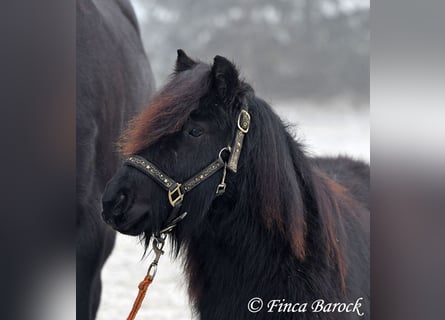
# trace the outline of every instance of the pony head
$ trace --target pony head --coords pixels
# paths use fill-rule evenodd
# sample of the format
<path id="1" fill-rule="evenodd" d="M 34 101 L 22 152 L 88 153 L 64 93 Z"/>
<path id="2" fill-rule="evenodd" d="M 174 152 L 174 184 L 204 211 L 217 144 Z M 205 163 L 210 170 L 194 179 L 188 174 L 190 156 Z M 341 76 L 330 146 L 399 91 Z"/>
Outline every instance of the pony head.
<path id="1" fill-rule="evenodd" d="M 120 149 L 124 156 L 140 156 L 148 160 L 164 173 L 176 181 L 183 182 L 204 168 L 218 157 L 221 150 L 232 143 L 236 129 L 237 116 L 240 111 L 242 100 L 250 91 L 250 87 L 240 80 L 236 67 L 224 57 L 216 56 L 212 65 L 193 60 L 179 49 L 175 69 L 170 80 L 153 99 L 144 112 L 134 119 L 120 140 Z M 123 165 L 108 183 L 103 196 L 103 218 L 116 230 L 126 234 L 135 235 L 143 233 L 150 235 L 159 231 L 172 209 L 165 190 L 151 178 L 130 166 Z M 180 225 L 199 226 L 215 198 L 215 191 L 222 178 L 222 170 L 212 176 L 185 195 L 181 210 L 188 213 L 187 221 Z"/>

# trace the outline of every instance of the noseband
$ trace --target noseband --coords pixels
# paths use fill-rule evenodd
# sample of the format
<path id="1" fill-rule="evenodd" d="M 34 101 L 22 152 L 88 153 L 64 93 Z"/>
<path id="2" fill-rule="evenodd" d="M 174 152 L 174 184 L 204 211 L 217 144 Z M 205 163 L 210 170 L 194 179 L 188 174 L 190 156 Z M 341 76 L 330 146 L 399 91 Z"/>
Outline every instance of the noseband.
<path id="1" fill-rule="evenodd" d="M 244 103 L 237 117 L 237 128 L 232 146 L 226 146 L 220 150 L 217 159 L 189 179 L 182 183 L 177 182 L 158 168 L 151 162 L 141 156 L 135 155 L 128 158 L 125 162 L 125 164 L 137 169 L 147 175 L 167 191 L 168 200 L 173 209 L 168 218 L 161 229 L 160 234 L 167 233 L 174 229 L 177 223 L 183 219 L 187 214 L 187 212 L 179 214 L 180 209 L 183 203 L 184 195 L 222 169 L 223 173 L 222 179 L 215 193 L 216 197 L 222 195 L 225 191 L 226 187 L 225 183 L 227 168 L 236 174 L 237 171 L 239 158 L 243 144 L 244 136 L 248 133 L 250 126 L 250 116 L 247 103 Z M 230 152 L 230 156 L 227 162 L 223 159 L 223 153 L 226 151 Z"/>

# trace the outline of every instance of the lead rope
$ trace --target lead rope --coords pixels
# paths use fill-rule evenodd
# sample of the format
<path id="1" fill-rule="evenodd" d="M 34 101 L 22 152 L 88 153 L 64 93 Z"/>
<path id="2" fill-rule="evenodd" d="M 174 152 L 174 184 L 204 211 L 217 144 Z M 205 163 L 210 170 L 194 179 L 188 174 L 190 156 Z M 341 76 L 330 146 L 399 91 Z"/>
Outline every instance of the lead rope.
<path id="1" fill-rule="evenodd" d="M 161 257 L 164 253 L 163 249 L 167 235 L 167 234 L 173 230 L 176 225 L 176 223 L 183 219 L 188 212 L 184 212 L 184 213 L 175 219 L 169 227 L 165 228 L 161 231 L 159 235 L 154 235 L 152 242 L 152 247 L 155 254 L 155 258 L 150 265 L 144 278 L 138 285 L 139 292 L 134 301 L 133 306 L 126 320 L 134 320 L 142 304 L 147 292 L 148 288 L 153 281 L 157 271 L 158 263 Z M 227 163 L 224 163 L 223 175 L 220 183 L 217 187 L 216 193 L 218 196 L 224 193 L 226 189 L 226 183 L 225 183 L 227 168 Z"/>
<path id="2" fill-rule="evenodd" d="M 152 244 L 153 250 L 155 254 L 155 258 L 148 268 L 147 273 L 143 280 L 139 283 L 138 287 L 139 291 L 137 296 L 133 304 L 133 306 L 126 320 L 134 320 L 139 310 L 146 295 L 148 288 L 153 281 L 157 271 L 158 262 L 164 251 L 162 250 L 164 246 L 166 237 L 167 237 L 167 233 L 162 233 L 153 237 Z"/>

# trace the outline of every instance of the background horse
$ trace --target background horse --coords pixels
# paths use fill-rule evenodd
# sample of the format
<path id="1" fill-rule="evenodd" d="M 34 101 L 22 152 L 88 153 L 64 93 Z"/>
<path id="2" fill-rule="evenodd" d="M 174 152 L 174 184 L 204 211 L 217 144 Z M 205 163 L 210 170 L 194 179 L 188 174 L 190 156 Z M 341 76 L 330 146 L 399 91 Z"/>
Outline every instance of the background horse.
<path id="1" fill-rule="evenodd" d="M 268 313 L 264 310 L 254 314 L 248 311 L 247 304 L 253 297 L 260 297 L 266 302 L 276 299 L 303 303 L 323 299 L 327 302 L 353 302 L 363 297 L 361 310 L 369 319 L 369 214 L 368 203 L 369 167 L 364 163 L 346 158 L 310 158 L 268 104 L 256 96 L 248 84 L 240 80 L 235 66 L 223 57 L 215 56 L 213 66 L 194 61 L 179 49 L 174 76 L 152 101 L 149 108 L 133 121 L 122 140 L 122 152 L 127 156 L 136 155 L 147 159 L 175 181 L 183 182 L 211 163 L 225 146 L 232 145 L 241 108 L 247 106 L 251 117 L 250 127 L 244 139 L 236 173 L 228 170 L 226 192 L 219 197 L 214 193 L 223 176 L 223 170 L 214 174 L 185 194 L 180 211 L 189 213 L 171 234 L 177 252 L 184 251 L 190 297 L 201 319 L 265 319 L 271 317 L 279 319 L 359 319 L 358 313 Z M 169 215 L 171 208 L 166 191 L 154 179 L 135 167 L 126 165 L 120 168 L 107 185 L 103 198 L 103 215 L 107 222 L 120 232 L 133 235 L 144 234 L 147 240 L 161 229 Z"/>
<path id="2" fill-rule="evenodd" d="M 106 182 L 110 179 L 120 162 L 119 157 L 115 150 L 115 143 L 125 123 L 146 105 L 154 88 L 154 82 L 150 66 L 143 49 L 136 19 L 130 3 L 124 0 L 99 0 L 95 1 L 79 0 L 77 4 L 77 234 L 77 319 L 94 319 L 100 301 L 101 283 L 100 275 L 102 267 L 114 246 L 115 232 L 104 224 L 100 216 L 101 208 L 100 198 Z"/>

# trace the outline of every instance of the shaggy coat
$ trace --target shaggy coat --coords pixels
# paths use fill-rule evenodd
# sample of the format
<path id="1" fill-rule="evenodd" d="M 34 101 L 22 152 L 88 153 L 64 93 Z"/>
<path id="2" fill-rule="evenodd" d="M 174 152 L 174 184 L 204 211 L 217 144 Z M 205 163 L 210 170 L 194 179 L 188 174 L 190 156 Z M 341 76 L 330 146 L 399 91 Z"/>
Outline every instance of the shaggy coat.
<path id="1" fill-rule="evenodd" d="M 194 61 L 179 49 L 176 70 L 169 83 L 155 96 L 150 105 L 131 125 L 121 140 L 121 150 L 126 155 L 137 154 L 151 161 L 177 181 L 183 182 L 214 160 L 221 148 L 231 144 L 236 130 L 236 118 L 243 101 L 247 101 L 251 118 L 251 127 L 245 138 L 237 173 L 229 172 L 227 178 L 227 192 L 216 198 L 215 191 L 223 173 L 216 174 L 185 195 L 182 209 L 189 214 L 176 228 L 171 237 L 177 253 L 182 253 L 189 285 L 190 299 L 201 320 L 258 319 L 369 319 L 369 165 L 346 158 L 310 158 L 305 154 L 304 149 L 266 102 L 256 96 L 252 88 L 240 79 L 234 65 L 223 57 L 216 56 L 212 65 Z M 153 233 L 158 232 L 170 211 L 165 191 L 150 178 L 131 167 L 123 166 L 107 186 L 104 196 L 104 217 L 116 230 L 128 234 L 145 234 L 147 243 Z M 311 312 L 310 304 L 321 298 L 327 303 L 353 303 L 362 297 L 360 311 L 366 315 L 362 318 L 355 312 Z M 288 303 L 309 303 L 307 312 L 267 312 L 270 300 Z M 248 311 L 248 302 L 256 296 L 264 301 L 264 308 L 255 314 Z"/>

